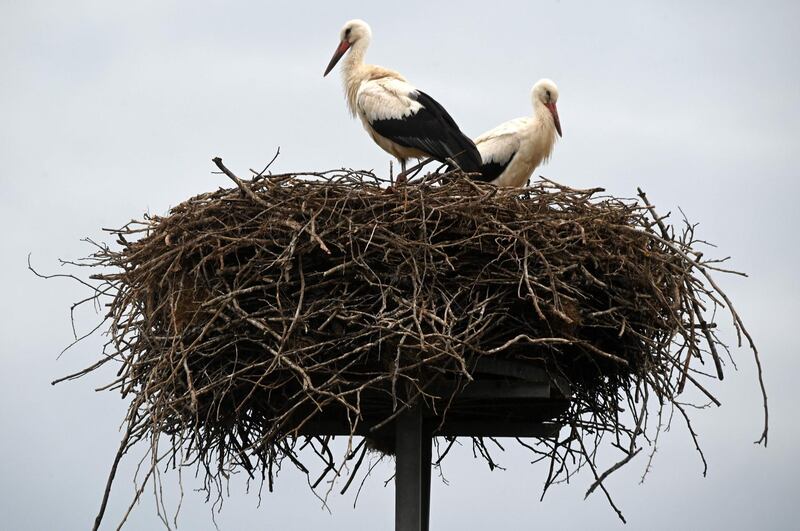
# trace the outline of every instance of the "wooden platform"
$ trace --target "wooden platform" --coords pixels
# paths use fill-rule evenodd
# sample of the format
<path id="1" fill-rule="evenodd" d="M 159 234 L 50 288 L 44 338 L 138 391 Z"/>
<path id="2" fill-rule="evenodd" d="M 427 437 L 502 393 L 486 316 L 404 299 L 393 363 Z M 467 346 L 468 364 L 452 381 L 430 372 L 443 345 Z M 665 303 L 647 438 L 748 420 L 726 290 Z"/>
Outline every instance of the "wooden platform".
<path id="1" fill-rule="evenodd" d="M 569 407 L 570 389 L 565 381 L 529 364 L 497 359 L 481 359 L 472 373 L 473 381 L 463 388 L 450 405 L 444 419 L 428 408 L 418 406 L 397 412 L 389 423 L 385 420 L 394 413 L 377 400 L 372 415 L 360 420 L 354 434 L 369 437 L 393 448 L 396 456 L 395 495 L 395 531 L 429 531 L 432 438 L 437 436 L 452 437 L 524 437 L 547 438 L 557 437 L 561 426 L 554 420 Z M 351 428 L 342 416 L 335 413 L 316 417 L 304 425 L 298 434 L 312 436 L 337 435 L 351 435 Z M 453 389 L 445 381 L 431 393 L 449 396 Z"/>

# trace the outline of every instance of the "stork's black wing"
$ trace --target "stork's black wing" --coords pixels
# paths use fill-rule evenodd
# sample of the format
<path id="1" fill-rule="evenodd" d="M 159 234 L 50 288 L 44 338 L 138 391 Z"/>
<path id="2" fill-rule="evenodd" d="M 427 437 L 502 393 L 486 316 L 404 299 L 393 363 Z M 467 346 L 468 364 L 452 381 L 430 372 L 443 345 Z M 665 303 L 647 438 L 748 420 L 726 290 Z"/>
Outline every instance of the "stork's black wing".
<path id="1" fill-rule="evenodd" d="M 494 161 L 494 160 L 483 164 L 481 168 L 481 176 L 475 179 L 486 182 L 490 182 L 500 176 L 510 164 L 516 152 L 515 152 L 503 162 Z"/>
<path id="2" fill-rule="evenodd" d="M 415 113 L 399 118 L 391 118 L 374 120 L 369 123 L 377 133 L 403 146 L 416 148 L 428 154 L 435 159 L 445 163 L 450 159 L 456 163 L 460 169 L 466 172 L 479 172 L 481 167 L 481 157 L 473 142 L 463 134 L 449 113 L 435 100 L 423 92 L 417 90 L 408 94 L 410 98 L 415 100 L 422 106 Z"/>

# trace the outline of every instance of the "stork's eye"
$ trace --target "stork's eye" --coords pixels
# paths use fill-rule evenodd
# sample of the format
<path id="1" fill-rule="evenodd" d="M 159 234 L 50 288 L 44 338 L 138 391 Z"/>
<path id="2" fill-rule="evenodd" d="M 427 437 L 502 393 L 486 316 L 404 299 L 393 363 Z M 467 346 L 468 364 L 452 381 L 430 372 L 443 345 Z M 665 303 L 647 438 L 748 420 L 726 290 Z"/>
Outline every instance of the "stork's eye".
<path id="1" fill-rule="evenodd" d="M 351 28 L 347 28 L 345 31 L 345 37 L 349 37 L 349 36 L 351 32 Z"/>
<path id="2" fill-rule="evenodd" d="M 552 99 L 551 94 L 552 93 L 548 90 L 546 90 L 546 92 L 547 100 L 550 101 Z"/>

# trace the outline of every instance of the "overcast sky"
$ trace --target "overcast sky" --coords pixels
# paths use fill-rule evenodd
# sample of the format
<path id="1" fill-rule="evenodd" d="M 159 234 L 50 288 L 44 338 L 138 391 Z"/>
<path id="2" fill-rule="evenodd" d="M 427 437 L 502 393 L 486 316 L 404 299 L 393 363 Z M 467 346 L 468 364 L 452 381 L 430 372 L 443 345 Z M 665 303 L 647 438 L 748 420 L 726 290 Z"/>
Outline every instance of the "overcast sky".
<path id="1" fill-rule="evenodd" d="M 12 530 L 89 529 L 121 434 L 118 430 L 126 405 L 117 395 L 92 391 L 113 377 L 111 371 L 51 388 L 49 381 L 96 361 L 101 338 L 92 338 L 57 360 L 56 355 L 70 340 L 69 305 L 86 294 L 73 282 L 38 280 L 26 271 L 26 255 L 44 272 L 59 272 L 57 258 L 76 259 L 92 251 L 80 238 L 104 239 L 100 227 L 116 227 L 147 212 L 161 214 L 190 196 L 230 183 L 212 172 L 211 157 L 218 155 L 238 174 L 267 162 L 279 145 L 278 171 L 323 170 L 345 166 L 386 172 L 390 160 L 347 114 L 338 75 L 321 78 L 344 21 L 358 16 L 370 22 L 374 36 L 367 60 L 396 70 L 441 102 L 470 137 L 508 119 L 530 113 L 529 88 L 540 77 L 554 78 L 560 89 L 559 109 L 564 132 L 550 163 L 536 172 L 576 187 L 603 186 L 616 195 L 633 196 L 641 185 L 663 213 L 681 207 L 720 256 L 733 256 L 730 266 L 748 272 L 751 278 L 720 277 L 762 350 L 771 407 L 770 447 L 752 445 L 760 433 L 761 405 L 750 352 L 734 349 L 738 372 L 728 365 L 725 381 L 712 386 L 724 407 L 697 412 L 695 422 L 710 465 L 706 478 L 684 427 L 664 434 L 649 478 L 639 486 L 646 456 L 641 455 L 608 482 L 632 529 L 796 529 L 800 435 L 795 406 L 800 357 L 798 334 L 798 152 L 800 133 L 799 2 L 456 2 L 224 2 L 3 0 L 0 7 L 0 217 L 4 229 L 0 254 L 0 427 L 0 528 Z M 447 483 L 433 479 L 432 529 L 622 529 L 622 525 L 599 494 L 582 501 L 591 478 L 585 473 L 538 500 L 545 470 L 516 449 L 498 458 L 509 470 L 492 472 L 464 446 L 445 465 Z M 218 521 L 222 529 L 390 529 L 393 518 L 392 462 L 378 466 L 354 510 L 352 495 L 332 497 L 332 514 L 322 510 L 300 474 L 287 468 L 262 504 L 237 481 Z M 107 527 L 114 528 L 130 500 L 133 461 L 121 467 L 107 515 Z M 179 521 L 181 529 L 214 529 L 201 495 L 188 492 Z M 158 529 L 151 495 L 146 497 L 131 518 L 130 529 Z M 77 322 L 82 330 L 91 327 L 97 315 L 83 311 Z"/>

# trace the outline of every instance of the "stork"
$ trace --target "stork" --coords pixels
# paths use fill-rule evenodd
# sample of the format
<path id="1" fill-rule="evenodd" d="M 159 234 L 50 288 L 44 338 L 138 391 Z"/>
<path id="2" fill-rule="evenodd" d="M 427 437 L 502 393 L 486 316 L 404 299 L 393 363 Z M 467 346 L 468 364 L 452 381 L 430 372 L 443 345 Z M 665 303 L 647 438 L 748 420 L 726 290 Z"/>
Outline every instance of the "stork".
<path id="1" fill-rule="evenodd" d="M 405 180 L 407 159 L 429 157 L 452 166 L 456 166 L 465 172 L 479 172 L 481 165 L 480 154 L 472 141 L 464 135 L 447 111 L 435 100 L 412 85 L 398 72 L 375 65 L 365 64 L 364 57 L 371 40 L 371 29 L 366 22 L 357 19 L 346 22 L 341 30 L 339 43 L 324 73 L 325 77 L 347 52 L 341 69 L 348 108 L 352 115 L 358 116 L 366 130 L 378 146 L 399 160 L 401 167 L 398 182 Z"/>
<path id="2" fill-rule="evenodd" d="M 532 116 L 518 118 L 505 122 L 478 137 L 475 142 L 483 161 L 480 180 L 487 181 L 499 186 L 514 187 L 523 187 L 536 167 L 550 158 L 556 139 L 556 134 L 561 137 L 562 133 L 556 105 L 558 98 L 558 90 L 554 82 L 548 79 L 541 79 L 532 87 L 531 96 L 534 111 Z"/>

